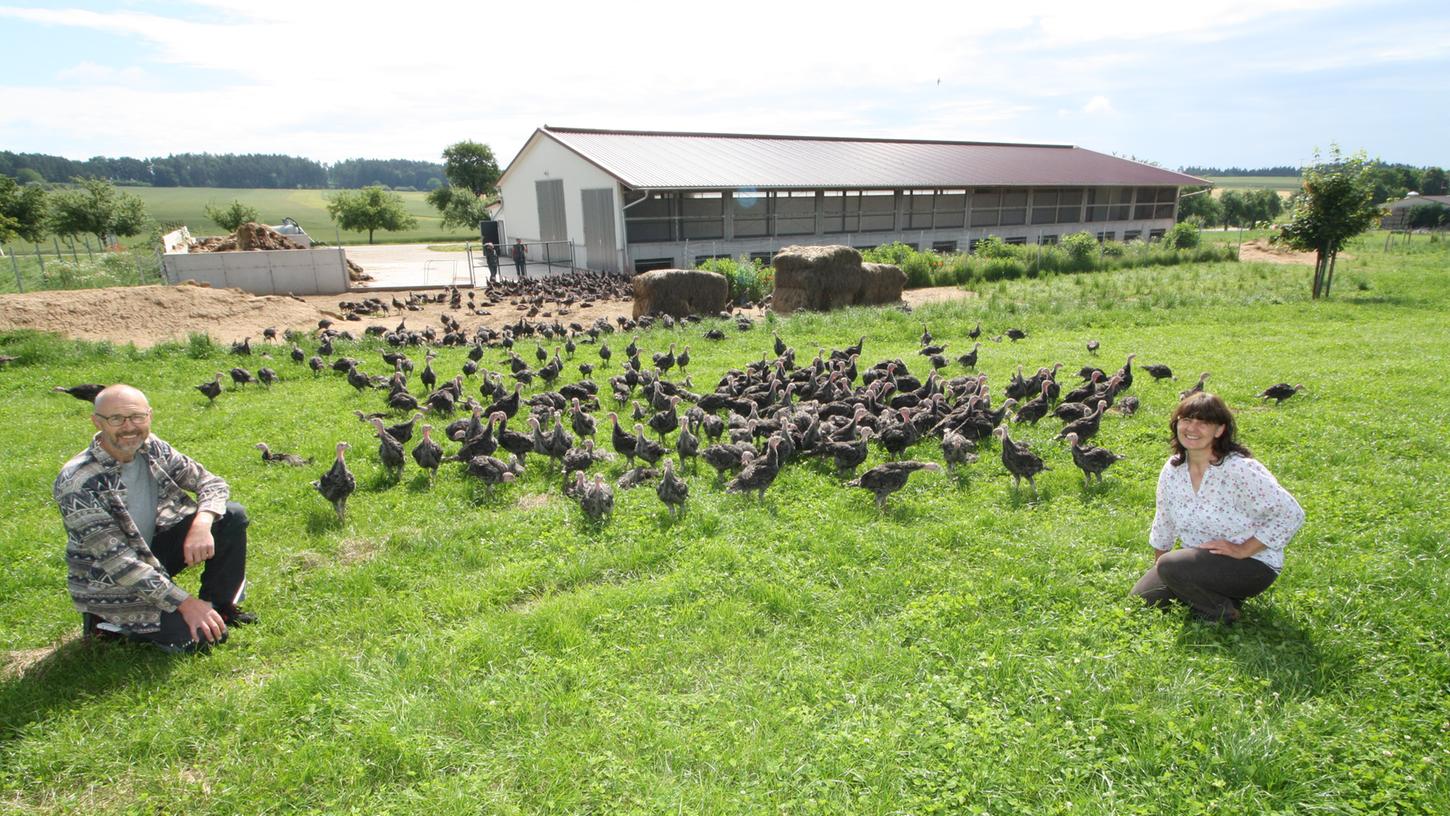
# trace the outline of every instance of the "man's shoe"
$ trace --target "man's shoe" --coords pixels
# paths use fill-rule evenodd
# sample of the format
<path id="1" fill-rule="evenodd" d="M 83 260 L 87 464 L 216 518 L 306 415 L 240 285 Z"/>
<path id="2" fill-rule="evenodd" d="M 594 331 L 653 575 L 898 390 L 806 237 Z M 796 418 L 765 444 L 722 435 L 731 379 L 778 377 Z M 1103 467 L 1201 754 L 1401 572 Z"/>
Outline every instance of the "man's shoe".
<path id="1" fill-rule="evenodd" d="M 221 613 L 224 621 L 228 627 L 253 624 L 259 621 L 258 616 L 254 613 L 243 610 L 239 608 L 234 608 L 229 612 L 225 612 Z"/>

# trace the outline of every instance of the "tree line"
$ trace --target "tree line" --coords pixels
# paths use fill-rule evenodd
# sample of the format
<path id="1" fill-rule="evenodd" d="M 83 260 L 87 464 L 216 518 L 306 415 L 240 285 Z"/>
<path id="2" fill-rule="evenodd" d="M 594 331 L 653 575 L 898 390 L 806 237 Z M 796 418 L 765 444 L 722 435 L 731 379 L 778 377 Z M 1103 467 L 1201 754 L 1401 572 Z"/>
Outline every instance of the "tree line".
<path id="1" fill-rule="evenodd" d="M 1417 192 L 1422 195 L 1450 195 L 1450 179 L 1446 169 L 1434 166 L 1418 167 L 1401 163 L 1389 163 L 1373 160 L 1365 163 L 1365 178 L 1371 185 L 1374 204 L 1402 199 L 1410 192 Z M 1300 177 L 1301 169 L 1296 167 L 1280 166 L 1248 169 L 1236 167 L 1225 168 L 1190 166 L 1180 168 L 1180 172 L 1198 176 L 1227 177 L 1256 177 L 1285 176 Z"/>
<path id="2" fill-rule="evenodd" d="M 444 184 L 445 170 L 441 163 L 400 159 L 350 159 L 330 164 L 299 157 L 276 154 L 231 154 L 185 153 L 144 159 L 95 157 L 82 161 L 44 154 L 0 151 L 0 174 L 23 183 L 68 183 L 77 178 L 98 178 L 123 186 L 194 187 L 348 189 L 379 185 L 395 189 L 432 190 Z"/>

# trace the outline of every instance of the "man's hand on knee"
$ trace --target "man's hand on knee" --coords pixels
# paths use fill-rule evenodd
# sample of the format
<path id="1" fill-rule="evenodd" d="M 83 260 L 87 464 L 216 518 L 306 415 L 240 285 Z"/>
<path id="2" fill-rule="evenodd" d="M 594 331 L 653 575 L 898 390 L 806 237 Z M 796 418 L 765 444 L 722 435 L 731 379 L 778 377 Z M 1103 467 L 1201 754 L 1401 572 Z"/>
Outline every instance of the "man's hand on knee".
<path id="1" fill-rule="evenodd" d="M 186 566 L 191 566 L 211 558 L 215 553 L 215 544 L 211 530 L 214 514 L 204 511 L 199 511 L 190 526 L 183 544 L 183 553 Z"/>

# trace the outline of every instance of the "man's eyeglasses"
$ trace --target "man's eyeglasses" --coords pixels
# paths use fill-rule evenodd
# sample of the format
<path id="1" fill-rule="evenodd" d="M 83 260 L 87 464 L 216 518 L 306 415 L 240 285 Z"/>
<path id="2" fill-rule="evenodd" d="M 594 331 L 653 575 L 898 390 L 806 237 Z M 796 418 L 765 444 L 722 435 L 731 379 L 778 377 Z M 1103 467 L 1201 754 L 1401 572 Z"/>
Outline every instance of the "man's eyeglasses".
<path id="1" fill-rule="evenodd" d="M 151 416 L 150 412 L 125 415 L 104 415 L 94 414 L 99 418 L 105 422 L 109 427 L 121 427 L 128 421 L 135 425 L 139 425 L 147 421 Z"/>

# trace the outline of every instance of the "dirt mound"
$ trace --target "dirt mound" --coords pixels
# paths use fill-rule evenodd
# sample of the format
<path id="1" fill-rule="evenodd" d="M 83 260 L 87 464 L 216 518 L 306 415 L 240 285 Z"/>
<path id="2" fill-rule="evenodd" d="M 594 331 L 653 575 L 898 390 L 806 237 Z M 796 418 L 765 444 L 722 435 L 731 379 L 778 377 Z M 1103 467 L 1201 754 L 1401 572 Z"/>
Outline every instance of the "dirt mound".
<path id="1" fill-rule="evenodd" d="M 265 327 L 315 329 L 322 314 L 316 306 L 287 296 L 257 296 L 235 289 L 216 289 L 184 284 L 176 286 L 149 286 L 39 292 L 30 294 L 0 295 L 0 330 L 33 329 L 88 340 L 103 340 L 147 346 L 168 340 L 184 340 L 190 332 L 209 332 L 215 340 L 248 335 L 259 337 Z"/>
<path id="2" fill-rule="evenodd" d="M 253 222 L 248 222 L 239 226 L 232 235 L 209 237 L 192 240 L 189 245 L 189 252 L 212 252 L 303 249 L 302 246 L 267 226 Z"/>

